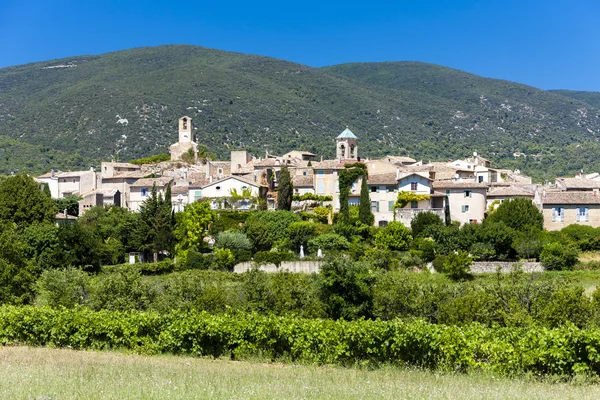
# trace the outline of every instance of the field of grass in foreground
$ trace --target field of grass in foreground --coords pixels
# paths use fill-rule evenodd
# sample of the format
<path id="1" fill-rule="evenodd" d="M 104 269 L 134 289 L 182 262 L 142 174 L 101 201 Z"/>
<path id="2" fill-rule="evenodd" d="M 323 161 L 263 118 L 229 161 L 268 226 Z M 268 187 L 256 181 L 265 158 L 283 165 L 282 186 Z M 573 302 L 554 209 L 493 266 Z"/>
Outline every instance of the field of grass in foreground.
<path id="1" fill-rule="evenodd" d="M 166 356 L 141 356 L 110 352 L 90 352 L 59 349 L 16 347 L 0 347 L 0 399 L 187 399 L 210 398 L 245 399 L 367 399 L 372 398 L 439 399 L 600 399 L 600 386 L 579 386 L 563 383 L 557 384 L 495 378 L 491 376 L 442 374 L 388 368 L 372 371 L 326 367 L 272 364 Z"/>

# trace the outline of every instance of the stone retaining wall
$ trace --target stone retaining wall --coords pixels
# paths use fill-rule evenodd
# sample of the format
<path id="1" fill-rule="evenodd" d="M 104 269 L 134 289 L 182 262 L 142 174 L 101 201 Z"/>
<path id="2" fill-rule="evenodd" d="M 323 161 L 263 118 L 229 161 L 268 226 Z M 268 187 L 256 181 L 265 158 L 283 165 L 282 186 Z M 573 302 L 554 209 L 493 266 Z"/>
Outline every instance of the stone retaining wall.
<path id="1" fill-rule="evenodd" d="M 279 268 L 274 264 L 266 264 L 259 267 L 260 270 L 270 273 L 285 271 L 300 273 L 318 273 L 324 262 L 322 261 L 289 261 L 287 262 L 283 261 Z M 254 267 L 255 263 L 251 261 L 240 263 L 234 266 L 234 273 L 244 273 Z"/>
<path id="2" fill-rule="evenodd" d="M 476 274 L 481 273 L 495 273 L 499 267 L 502 273 L 510 273 L 516 266 L 520 266 L 523 271 L 527 273 L 541 272 L 545 271 L 540 262 L 495 262 L 474 262 L 471 266 L 471 272 Z"/>

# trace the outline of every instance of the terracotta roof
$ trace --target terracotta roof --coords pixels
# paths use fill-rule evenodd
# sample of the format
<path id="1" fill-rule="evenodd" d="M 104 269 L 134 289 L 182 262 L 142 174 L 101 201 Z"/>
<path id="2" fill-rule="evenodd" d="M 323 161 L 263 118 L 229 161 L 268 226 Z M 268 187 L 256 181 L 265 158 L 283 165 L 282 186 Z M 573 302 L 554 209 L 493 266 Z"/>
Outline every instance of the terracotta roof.
<path id="1" fill-rule="evenodd" d="M 433 181 L 433 188 L 487 188 L 490 186 L 486 183 L 464 182 L 450 181 Z"/>
<path id="2" fill-rule="evenodd" d="M 247 183 L 254 186 L 261 187 L 267 187 L 267 186 L 244 177 L 238 176 L 229 176 L 224 178 L 202 186 L 202 188 L 216 184 L 224 181 L 229 179 L 233 179 L 238 180 L 242 182 Z"/>
<path id="3" fill-rule="evenodd" d="M 344 165 L 346 164 L 350 164 L 358 162 L 357 160 L 323 160 L 325 161 L 318 162 L 314 162 L 312 163 L 313 169 L 333 169 L 337 170 L 344 169 Z"/>
<path id="4" fill-rule="evenodd" d="M 600 188 L 600 182 L 595 180 L 588 179 L 582 178 L 557 178 L 556 181 L 557 185 L 561 186 L 567 189 L 596 189 Z"/>
<path id="5" fill-rule="evenodd" d="M 381 161 L 390 162 L 388 163 L 397 164 L 414 163 L 417 161 L 416 160 L 410 157 L 404 156 L 387 156 L 383 158 L 382 157 Z"/>
<path id="6" fill-rule="evenodd" d="M 521 197 L 534 197 L 534 193 L 520 188 L 514 187 L 500 187 L 492 189 L 488 192 L 487 197 L 508 197 L 512 196 L 516 197 L 520 196 Z"/>
<path id="7" fill-rule="evenodd" d="M 162 177 L 158 178 L 148 178 L 140 179 L 135 182 L 130 186 L 133 187 L 152 187 L 156 182 L 156 186 L 159 187 L 165 186 L 173 180 L 173 178 L 167 177 Z"/>
<path id="8" fill-rule="evenodd" d="M 600 204 L 600 194 L 589 191 L 578 192 L 574 191 L 569 192 L 563 191 L 558 192 L 548 192 L 543 195 L 543 204 L 559 205 L 564 204 L 572 204 L 576 205 L 581 204 Z"/>
<path id="9" fill-rule="evenodd" d="M 172 195 L 179 194 L 187 194 L 189 191 L 190 186 L 173 186 L 171 189 L 171 191 Z"/>
<path id="10" fill-rule="evenodd" d="M 150 174 L 139 171 L 127 171 L 119 172 L 115 173 L 113 177 L 103 177 L 103 179 L 109 179 L 130 178 L 142 178 Z"/>
<path id="11" fill-rule="evenodd" d="M 313 182 L 314 175 L 294 175 L 292 178 L 293 186 L 296 187 L 313 187 L 314 183 Z"/>
<path id="12" fill-rule="evenodd" d="M 389 173 L 371 174 L 368 176 L 367 183 L 370 185 L 393 185 L 397 184 L 396 172 Z"/>

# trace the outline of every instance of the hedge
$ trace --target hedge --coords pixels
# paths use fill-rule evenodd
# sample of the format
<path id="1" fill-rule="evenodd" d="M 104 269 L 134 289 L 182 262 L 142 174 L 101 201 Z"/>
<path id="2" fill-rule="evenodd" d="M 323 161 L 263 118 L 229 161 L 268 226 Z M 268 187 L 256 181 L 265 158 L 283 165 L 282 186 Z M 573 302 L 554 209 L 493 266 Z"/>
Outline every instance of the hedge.
<path id="1" fill-rule="evenodd" d="M 19 344 L 37 346 L 71 347 L 77 349 L 125 349 L 148 354 L 166 353 L 217 357 L 226 355 L 234 358 L 259 357 L 274 360 L 344 365 L 365 364 L 411 365 L 426 368 L 458 371 L 489 370 L 506 375 L 515 375 L 527 372 L 539 375 L 569 375 L 600 372 L 600 329 L 583 330 L 570 325 L 558 329 L 536 328 L 487 328 L 477 324 L 459 327 L 428 324 L 422 321 L 376 321 L 362 320 L 350 321 L 267 316 L 241 313 L 218 315 L 176 312 L 165 314 L 137 312 L 93 311 L 86 309 L 54 309 L 43 307 L 26 307 L 4 306 L 0 308 L 0 344 L 7 345 Z"/>

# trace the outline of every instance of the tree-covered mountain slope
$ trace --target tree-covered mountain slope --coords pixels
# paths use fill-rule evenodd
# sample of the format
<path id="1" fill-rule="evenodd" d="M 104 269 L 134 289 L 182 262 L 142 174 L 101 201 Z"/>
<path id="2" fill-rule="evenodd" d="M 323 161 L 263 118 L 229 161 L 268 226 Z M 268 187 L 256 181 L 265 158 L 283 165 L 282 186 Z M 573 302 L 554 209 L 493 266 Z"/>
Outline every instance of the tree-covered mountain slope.
<path id="1" fill-rule="evenodd" d="M 590 104 L 562 95 L 511 82 L 484 78 L 448 68 L 422 63 L 368 63 L 348 64 L 318 69 L 272 58 L 213 50 L 200 47 L 174 45 L 128 50 L 96 56 L 75 57 L 0 69 L 0 135 L 49 150 L 96 161 L 117 155 L 122 160 L 164 152 L 177 138 L 177 119 L 184 114 L 191 117 L 196 128 L 197 139 L 220 157 L 226 157 L 232 148 L 245 148 L 259 157 L 265 152 L 280 153 L 297 147 L 331 158 L 334 154 L 334 139 L 347 125 L 359 138 L 359 153 L 364 157 L 377 157 L 386 154 L 410 155 L 416 158 L 440 160 L 465 156 L 477 151 L 506 167 L 517 168 L 540 178 L 582 170 L 599 169 L 597 136 L 600 131 L 600 112 Z M 48 166 L 43 154 L 35 160 L 33 170 Z M 513 153 L 527 154 L 515 159 Z"/>
<path id="2" fill-rule="evenodd" d="M 600 108 L 600 92 L 581 91 L 563 90 L 551 90 L 551 92 L 564 96 L 573 98 L 586 103 L 596 108 Z"/>

